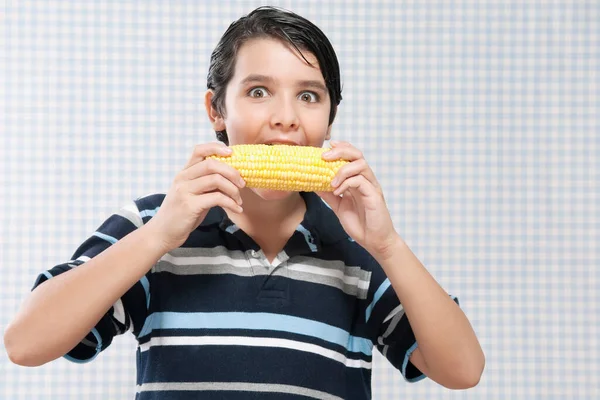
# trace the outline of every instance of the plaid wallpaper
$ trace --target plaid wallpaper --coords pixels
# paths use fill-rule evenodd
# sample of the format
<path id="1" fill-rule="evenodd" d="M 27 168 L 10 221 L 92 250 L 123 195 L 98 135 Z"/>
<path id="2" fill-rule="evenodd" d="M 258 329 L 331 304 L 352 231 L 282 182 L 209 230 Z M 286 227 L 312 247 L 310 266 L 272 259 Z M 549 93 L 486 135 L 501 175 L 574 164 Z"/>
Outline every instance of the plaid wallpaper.
<path id="1" fill-rule="evenodd" d="M 373 387 L 375 399 L 600 399 L 600 292 L 599 130 L 600 8 L 599 1 L 346 1 L 270 1 L 298 12 L 317 23 L 331 39 L 341 60 L 344 96 L 333 131 L 334 138 L 350 141 L 361 148 L 382 183 L 398 231 L 444 288 L 459 297 L 487 355 L 486 369 L 478 387 L 465 391 L 450 391 L 428 380 L 409 385 L 381 356 L 375 357 Z M 0 142 L 0 325 L 3 331 L 40 271 L 67 260 L 80 242 L 121 205 L 140 195 L 167 190 L 175 173 L 185 165 L 194 144 L 215 139 L 202 106 L 209 54 L 229 23 L 262 3 L 255 1 L 7 1 L 0 12 L 2 49 L 2 104 Z M 90 364 L 78 365 L 62 359 L 38 368 L 22 368 L 10 363 L 3 348 L 0 354 L 0 399 L 130 399 L 135 392 L 135 340 L 126 334 Z"/>

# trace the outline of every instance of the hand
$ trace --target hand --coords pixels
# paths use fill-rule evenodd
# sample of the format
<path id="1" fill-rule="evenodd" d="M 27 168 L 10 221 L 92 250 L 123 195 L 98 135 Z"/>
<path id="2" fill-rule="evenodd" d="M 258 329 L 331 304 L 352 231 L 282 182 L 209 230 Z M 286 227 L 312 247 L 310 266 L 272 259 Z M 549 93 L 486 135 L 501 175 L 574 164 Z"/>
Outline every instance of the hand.
<path id="1" fill-rule="evenodd" d="M 364 158 L 362 152 L 347 142 L 337 142 L 331 141 L 332 150 L 324 153 L 322 157 L 326 160 L 344 159 L 350 162 L 339 169 L 332 183 L 335 188 L 334 192 L 316 192 L 327 203 L 338 217 L 345 231 L 359 244 L 376 257 L 381 256 L 394 244 L 399 237 L 394 228 L 384 197 L 382 190 L 373 172 Z"/>
<path id="2" fill-rule="evenodd" d="M 177 174 L 158 212 L 149 222 L 161 236 L 167 252 L 182 245 L 188 237 L 190 233 L 198 227 L 204 219 L 210 208 L 218 206 L 236 213 L 242 212 L 242 200 L 239 189 L 244 187 L 245 183 L 238 171 L 226 164 L 214 159 L 205 159 L 212 155 L 219 155 L 226 156 L 231 155 L 231 149 L 219 142 L 196 145 L 191 157 L 184 169 Z"/>

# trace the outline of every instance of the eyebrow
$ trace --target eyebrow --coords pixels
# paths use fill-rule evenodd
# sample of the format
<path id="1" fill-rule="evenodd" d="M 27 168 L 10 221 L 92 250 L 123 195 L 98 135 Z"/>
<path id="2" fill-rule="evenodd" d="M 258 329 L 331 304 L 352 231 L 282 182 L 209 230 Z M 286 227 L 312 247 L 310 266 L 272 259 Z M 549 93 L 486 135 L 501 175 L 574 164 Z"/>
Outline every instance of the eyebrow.
<path id="1" fill-rule="evenodd" d="M 266 75 L 256 74 L 250 74 L 239 83 L 243 86 L 252 83 L 267 83 L 274 84 L 276 79 Z M 296 82 L 296 86 L 300 87 L 304 87 L 317 89 L 327 93 L 328 91 L 325 85 L 321 82 L 317 80 L 301 80 Z"/>

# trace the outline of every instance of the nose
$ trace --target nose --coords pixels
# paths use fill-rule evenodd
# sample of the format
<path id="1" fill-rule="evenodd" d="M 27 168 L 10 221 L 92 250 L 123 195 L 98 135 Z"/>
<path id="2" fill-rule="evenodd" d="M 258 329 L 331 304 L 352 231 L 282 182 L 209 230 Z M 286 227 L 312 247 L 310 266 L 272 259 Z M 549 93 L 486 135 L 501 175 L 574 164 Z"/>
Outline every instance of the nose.
<path id="1" fill-rule="evenodd" d="M 289 101 L 282 101 L 275 104 L 271 113 L 271 119 L 270 123 L 272 128 L 281 130 L 285 132 L 294 130 L 298 129 L 299 124 L 299 120 L 298 116 L 297 111 L 293 102 Z"/>

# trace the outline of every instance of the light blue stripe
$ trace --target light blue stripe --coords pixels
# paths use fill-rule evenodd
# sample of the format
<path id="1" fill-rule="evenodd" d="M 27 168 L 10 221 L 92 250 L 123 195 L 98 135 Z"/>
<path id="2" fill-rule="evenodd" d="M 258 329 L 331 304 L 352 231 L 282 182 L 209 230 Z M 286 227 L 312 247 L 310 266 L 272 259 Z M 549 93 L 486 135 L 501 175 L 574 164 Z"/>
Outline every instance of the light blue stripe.
<path id="1" fill-rule="evenodd" d="M 239 229 L 240 228 L 236 225 L 234 224 L 226 228 L 226 232 L 232 234 L 238 231 Z"/>
<path id="2" fill-rule="evenodd" d="M 118 240 L 115 238 L 111 236 L 98 232 L 94 232 L 94 234 L 93 235 L 98 237 L 111 243 L 111 244 L 115 244 Z"/>
<path id="3" fill-rule="evenodd" d="M 460 307 L 460 303 L 458 298 L 457 297 L 457 296 L 450 294 L 451 299 Z"/>
<path id="4" fill-rule="evenodd" d="M 95 354 L 91 357 L 87 359 L 77 359 L 67 354 L 66 354 L 62 357 L 74 363 L 82 364 L 87 363 L 95 359 L 101 351 L 102 345 L 102 340 L 100 335 L 96 328 L 91 329 L 91 333 L 95 336 L 97 344 L 95 350 Z"/>
<path id="5" fill-rule="evenodd" d="M 406 378 L 406 370 L 409 360 L 409 359 L 412 354 L 416 349 L 418 346 L 418 344 L 415 340 L 415 342 L 407 351 L 405 355 L 401 369 L 402 374 L 405 379 L 409 382 L 413 383 L 421 380 L 427 377 L 426 376 L 426 375 L 422 373 L 419 375 L 411 379 Z"/>
<path id="6" fill-rule="evenodd" d="M 143 217 L 151 216 L 151 217 L 155 215 L 160 208 L 160 206 L 153 209 L 148 209 L 142 210 L 140 211 L 140 215 L 143 219 Z"/>
<path id="7" fill-rule="evenodd" d="M 337 344 L 352 352 L 359 352 L 368 356 L 372 355 L 372 343 L 369 339 L 352 336 L 345 330 L 320 322 L 292 316 L 264 313 L 248 313 L 236 312 L 214 313 L 192 313 L 161 312 L 151 314 L 147 319 L 138 337 L 147 336 L 154 329 L 239 329 L 280 331 L 304 335 L 313 337 Z"/>
<path id="8" fill-rule="evenodd" d="M 298 231 L 303 234 L 306 242 L 312 252 L 316 252 L 317 251 L 317 247 L 314 243 L 314 241 L 310 232 L 304 227 L 300 224 L 296 229 Z"/>
<path id="9" fill-rule="evenodd" d="M 150 303 L 150 294 L 149 281 L 147 277 L 145 276 L 143 276 L 140 280 L 140 282 L 145 290 L 146 300 L 147 309 L 149 309 Z"/>
<path id="10" fill-rule="evenodd" d="M 366 310 L 366 321 L 367 323 L 369 319 L 373 308 L 383 295 L 386 290 L 390 287 L 391 283 L 387 278 L 380 286 L 375 293 L 374 296 L 373 300 Z"/>
<path id="11" fill-rule="evenodd" d="M 53 277 L 51 273 L 48 271 L 44 271 L 41 273 L 49 279 L 51 279 Z"/>

